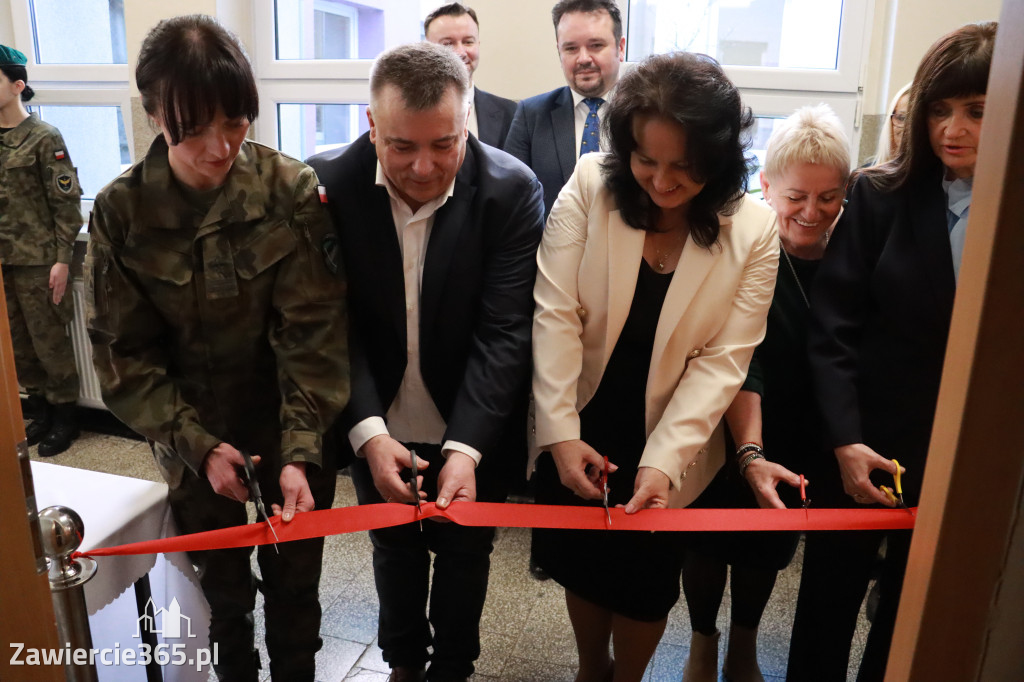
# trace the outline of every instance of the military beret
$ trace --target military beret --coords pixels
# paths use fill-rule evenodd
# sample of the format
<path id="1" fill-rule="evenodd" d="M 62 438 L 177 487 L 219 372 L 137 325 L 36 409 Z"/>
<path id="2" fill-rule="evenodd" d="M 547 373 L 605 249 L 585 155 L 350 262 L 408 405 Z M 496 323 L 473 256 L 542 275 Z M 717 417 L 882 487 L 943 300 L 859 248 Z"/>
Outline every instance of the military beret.
<path id="1" fill-rule="evenodd" d="M 0 46 L 0 66 L 15 65 L 19 65 L 23 66 L 27 64 L 27 58 L 23 53 L 16 49 L 1 45 Z"/>

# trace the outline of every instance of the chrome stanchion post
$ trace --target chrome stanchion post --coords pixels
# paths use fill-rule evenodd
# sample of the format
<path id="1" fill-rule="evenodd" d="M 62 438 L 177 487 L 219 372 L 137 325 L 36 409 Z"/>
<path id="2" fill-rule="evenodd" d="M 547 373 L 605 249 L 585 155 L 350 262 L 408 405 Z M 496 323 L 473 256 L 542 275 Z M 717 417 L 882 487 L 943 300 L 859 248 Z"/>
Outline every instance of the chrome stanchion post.
<path id="1" fill-rule="evenodd" d="M 74 654 L 79 651 L 88 652 L 93 649 L 83 586 L 96 572 L 96 563 L 93 559 L 82 557 L 71 559 L 71 554 L 80 546 L 84 530 L 84 525 L 79 515 L 71 508 L 60 506 L 51 506 L 42 510 L 39 515 L 43 549 L 48 561 L 48 572 L 59 640 L 72 656 L 72 660 L 65 660 L 66 679 L 72 682 L 95 682 L 98 678 L 94 662 L 90 663 L 87 655 L 84 664 L 75 664 Z"/>

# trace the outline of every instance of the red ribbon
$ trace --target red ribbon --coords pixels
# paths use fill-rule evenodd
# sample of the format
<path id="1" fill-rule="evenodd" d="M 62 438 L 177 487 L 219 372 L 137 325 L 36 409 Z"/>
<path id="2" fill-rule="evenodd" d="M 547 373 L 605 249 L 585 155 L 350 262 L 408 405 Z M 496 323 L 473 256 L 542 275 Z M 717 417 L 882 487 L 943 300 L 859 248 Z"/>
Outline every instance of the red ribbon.
<path id="1" fill-rule="evenodd" d="M 436 517 L 467 526 L 490 526 L 606 530 L 607 522 L 604 507 L 588 507 L 472 502 L 455 502 L 443 511 L 432 502 L 422 503 L 422 513 L 418 514 L 415 506 L 395 503 L 373 504 L 299 513 L 287 524 L 278 516 L 270 518 L 281 543 L 395 526 Z M 799 531 L 909 529 L 914 527 L 917 509 L 648 509 L 628 516 L 622 508 L 610 509 L 612 530 L 653 531 Z M 264 521 L 247 525 L 75 553 L 73 556 L 102 556 L 148 554 L 246 547 L 274 543 L 275 539 Z"/>

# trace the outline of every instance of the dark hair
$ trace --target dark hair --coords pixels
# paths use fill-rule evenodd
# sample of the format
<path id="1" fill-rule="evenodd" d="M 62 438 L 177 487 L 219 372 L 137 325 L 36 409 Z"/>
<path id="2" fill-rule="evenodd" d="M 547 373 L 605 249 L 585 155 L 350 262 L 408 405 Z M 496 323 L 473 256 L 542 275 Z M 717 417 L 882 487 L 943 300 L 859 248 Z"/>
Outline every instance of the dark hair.
<path id="1" fill-rule="evenodd" d="M 201 127 L 211 121 L 219 107 L 229 119 L 244 117 L 251 122 L 258 116 L 259 100 L 251 65 L 239 40 L 212 17 L 196 14 L 165 19 L 156 25 L 143 41 L 136 70 L 136 79 L 144 110 L 150 115 L 163 122 L 170 134 L 170 144 L 175 145 Z"/>
<path id="2" fill-rule="evenodd" d="M 464 5 L 458 2 L 454 2 L 442 6 L 436 9 L 425 17 L 423 28 L 425 36 L 428 31 L 429 25 L 436 19 L 443 16 L 449 16 L 458 17 L 466 15 L 470 15 L 479 30 L 479 23 L 476 12 L 471 8 Z"/>
<path id="3" fill-rule="evenodd" d="M 398 89 L 406 106 L 413 110 L 422 111 L 436 106 L 451 87 L 455 87 L 461 99 L 468 101 L 470 86 L 468 72 L 465 66 L 452 50 L 434 43 L 422 42 L 399 46 L 383 53 L 377 57 L 370 74 L 371 108 L 385 86 L 392 85 Z"/>
<path id="4" fill-rule="evenodd" d="M 719 230 L 718 213 L 731 214 L 737 210 L 747 187 L 748 176 L 755 169 L 755 159 L 745 154 L 751 143 L 745 138 L 753 123 L 752 111 L 742 105 L 739 93 L 714 58 L 684 51 L 648 57 L 620 79 L 603 121 L 610 141 L 610 153 L 602 163 L 605 182 L 613 194 L 624 221 L 635 229 L 654 230 L 658 209 L 632 175 L 630 158 L 637 145 L 631 124 L 637 115 L 656 115 L 678 123 L 686 131 L 686 155 L 692 177 L 706 186 L 689 202 L 688 217 L 692 238 L 699 245 L 707 249 L 717 241 Z"/>
<path id="5" fill-rule="evenodd" d="M 615 42 L 619 42 L 622 36 L 622 23 L 620 10 L 614 0 L 561 0 L 552 8 L 552 18 L 557 37 L 558 25 L 563 15 L 569 13 L 587 13 L 604 11 L 608 13 L 612 19 Z"/>
<path id="6" fill-rule="evenodd" d="M 931 146 L 928 125 L 928 112 L 931 105 L 940 100 L 986 93 L 997 28 L 996 21 L 966 25 L 942 37 L 933 44 L 920 63 L 911 87 L 905 131 L 896 158 L 882 165 L 862 170 L 858 175 L 864 175 L 880 190 L 889 191 L 932 177 L 941 171 L 942 165 Z"/>
<path id="7" fill-rule="evenodd" d="M 19 80 L 25 82 L 25 86 L 20 96 L 21 100 L 26 102 L 31 100 L 34 95 L 34 90 L 27 84 L 27 68 L 23 65 L 15 64 L 0 65 L 0 70 L 12 83 Z"/>

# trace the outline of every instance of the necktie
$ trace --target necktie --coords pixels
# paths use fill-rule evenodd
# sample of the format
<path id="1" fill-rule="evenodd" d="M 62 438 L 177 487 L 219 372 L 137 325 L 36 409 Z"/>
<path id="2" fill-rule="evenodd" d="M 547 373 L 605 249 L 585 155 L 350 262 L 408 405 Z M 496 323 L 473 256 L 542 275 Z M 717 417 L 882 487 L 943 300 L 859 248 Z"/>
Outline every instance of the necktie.
<path id="1" fill-rule="evenodd" d="M 600 120 L 597 113 L 599 107 L 604 103 L 604 99 L 593 97 L 588 97 L 582 101 L 588 106 L 589 110 L 583 130 L 579 154 L 580 157 L 587 153 L 599 151 L 600 145 Z"/>

